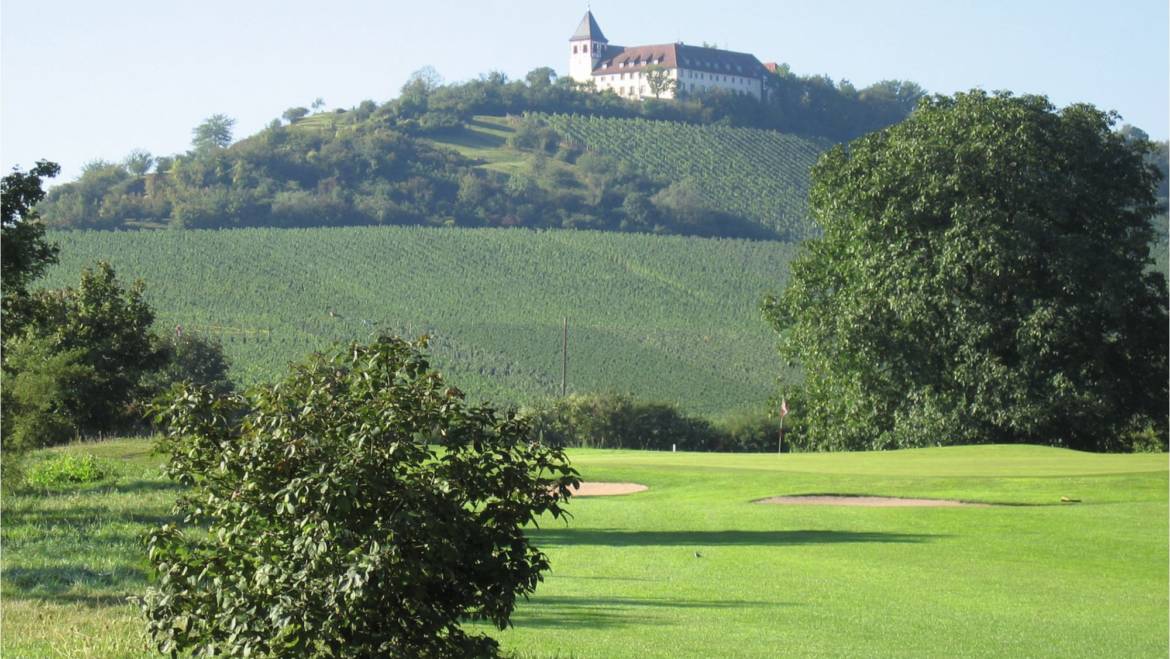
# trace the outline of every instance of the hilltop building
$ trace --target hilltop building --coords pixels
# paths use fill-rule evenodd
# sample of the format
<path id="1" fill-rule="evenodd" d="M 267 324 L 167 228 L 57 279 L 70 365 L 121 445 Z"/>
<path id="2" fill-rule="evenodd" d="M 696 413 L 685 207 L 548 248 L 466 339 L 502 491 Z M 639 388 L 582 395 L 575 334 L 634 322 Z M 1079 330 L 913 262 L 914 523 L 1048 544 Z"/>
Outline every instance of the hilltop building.
<path id="1" fill-rule="evenodd" d="M 620 96 L 628 98 L 643 98 L 647 97 L 674 98 L 676 89 L 685 94 L 717 89 L 762 98 L 765 67 L 756 57 L 750 54 L 678 43 L 629 47 L 610 45 L 591 12 L 587 12 L 570 39 L 569 76 L 580 83 L 593 83 L 598 91 L 612 90 Z M 664 76 L 668 82 L 656 96 L 651 84 L 651 76 Z"/>

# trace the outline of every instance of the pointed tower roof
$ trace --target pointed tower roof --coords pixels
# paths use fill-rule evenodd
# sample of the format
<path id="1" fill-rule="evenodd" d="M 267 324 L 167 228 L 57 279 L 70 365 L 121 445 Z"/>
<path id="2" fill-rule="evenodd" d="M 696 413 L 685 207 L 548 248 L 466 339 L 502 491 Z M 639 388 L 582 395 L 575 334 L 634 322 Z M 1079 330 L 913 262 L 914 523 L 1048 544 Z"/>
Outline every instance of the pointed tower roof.
<path id="1" fill-rule="evenodd" d="M 590 11 L 587 11 L 573 35 L 571 36 L 570 41 L 587 40 L 608 43 L 598 24 Z"/>

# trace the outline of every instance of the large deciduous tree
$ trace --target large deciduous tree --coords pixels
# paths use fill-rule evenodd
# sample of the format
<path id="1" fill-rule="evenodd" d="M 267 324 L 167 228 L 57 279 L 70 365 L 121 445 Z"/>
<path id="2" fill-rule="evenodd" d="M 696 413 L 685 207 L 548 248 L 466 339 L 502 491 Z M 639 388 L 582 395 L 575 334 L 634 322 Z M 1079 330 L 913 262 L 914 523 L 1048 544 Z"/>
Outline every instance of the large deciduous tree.
<path id="1" fill-rule="evenodd" d="M 16 170 L 0 179 L 0 270 L 0 369 L 4 383 L 0 389 L 0 482 L 8 487 L 18 481 L 20 458 L 30 445 L 28 437 L 41 433 L 26 432 L 16 433 L 13 426 L 17 416 L 17 401 L 13 389 L 26 389 L 30 395 L 43 399 L 44 389 L 57 389 L 56 382 L 75 376 L 69 356 L 56 360 L 46 359 L 32 360 L 42 365 L 45 371 L 53 373 L 49 380 L 18 382 L 13 378 L 19 371 L 12 358 L 12 339 L 29 321 L 28 285 L 57 260 L 57 247 L 45 240 L 43 227 L 33 207 L 44 198 L 43 179 L 57 175 L 61 168 L 55 163 L 41 160 L 28 173 Z M 42 409 L 37 416 L 55 430 L 62 426 L 54 420 L 51 409 Z"/>
<path id="2" fill-rule="evenodd" d="M 39 161 L 34 168 L 25 173 L 15 170 L 0 181 L 0 207 L 3 211 L 0 224 L 0 264 L 5 312 L 13 299 L 26 294 L 28 284 L 41 275 L 48 266 L 56 262 L 57 248 L 45 240 L 43 227 L 33 207 L 46 196 L 42 186 L 44 178 L 56 176 L 60 170 L 58 164 L 47 161 Z"/>
<path id="3" fill-rule="evenodd" d="M 1114 117 L 1080 103 L 1056 111 L 1045 97 L 976 92 L 926 98 L 907 121 L 828 152 L 814 168 L 810 205 L 824 237 L 807 243 L 782 296 L 764 301 L 765 312 L 781 336 L 781 356 L 804 367 L 806 437 L 812 446 L 828 449 L 887 448 L 975 442 L 1029 442 L 1098 450 L 1122 449 L 1127 430 L 1154 425 L 1165 436 L 1167 404 L 1167 290 L 1164 276 L 1148 269 L 1156 172 L 1142 160 L 1149 143 L 1113 132 Z"/>
<path id="4" fill-rule="evenodd" d="M 205 152 L 226 147 L 231 144 L 235 119 L 223 114 L 213 114 L 193 129 L 193 138 L 192 143 L 197 152 Z"/>
<path id="5" fill-rule="evenodd" d="M 190 527 L 163 526 L 149 534 L 148 553 L 159 579 L 142 601 L 155 644 L 162 652 L 234 656 L 436 657 L 494 655 L 497 645 L 489 636 L 470 635 L 459 626 L 466 619 L 485 619 L 503 629 L 519 597 L 533 592 L 549 562 L 526 538 L 523 527 L 545 512 L 558 516 L 576 478 L 562 451 L 534 440 L 528 422 L 485 406 L 470 406 L 430 368 L 419 344 L 384 338 L 365 346 L 356 344 L 329 360 L 319 356 L 293 370 L 281 384 L 253 389 L 247 396 L 216 397 L 203 388 L 181 390 L 158 411 L 170 431 L 163 445 L 170 452 L 169 474 L 191 488 L 178 505 Z"/>
<path id="6" fill-rule="evenodd" d="M 143 376 L 160 368 L 167 362 L 168 353 L 160 349 L 150 329 L 155 315 L 144 299 L 145 284 L 140 280 L 124 287 L 109 262 L 99 262 L 96 267 L 83 269 L 78 287 L 36 291 L 29 298 L 30 319 L 22 334 L 9 340 L 15 354 L 68 355 L 71 368 L 60 371 L 69 373 L 70 385 L 56 388 L 60 397 L 54 404 L 54 412 L 76 432 L 114 431 L 138 420 L 131 406 L 142 396 L 141 383 Z M 52 365 L 50 360 L 23 359 L 24 369 L 31 378 L 41 364 Z M 40 437 L 37 443 L 52 443 L 60 437 Z M 28 409 L 45 402 L 29 400 Z"/>

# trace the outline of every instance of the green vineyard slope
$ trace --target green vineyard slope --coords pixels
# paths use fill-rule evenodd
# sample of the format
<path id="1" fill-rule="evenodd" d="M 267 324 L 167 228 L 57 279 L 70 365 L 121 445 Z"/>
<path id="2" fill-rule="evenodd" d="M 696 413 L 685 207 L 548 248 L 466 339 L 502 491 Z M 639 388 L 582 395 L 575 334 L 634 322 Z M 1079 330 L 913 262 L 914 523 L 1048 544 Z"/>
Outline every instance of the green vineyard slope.
<path id="1" fill-rule="evenodd" d="M 744 217 L 770 228 L 789 241 L 809 237 L 813 230 L 807 219 L 807 203 L 809 171 L 819 155 L 831 145 L 827 140 L 802 137 L 770 130 L 637 119 L 613 119 L 594 116 L 555 114 L 540 117 L 564 137 L 582 147 L 627 161 L 649 176 L 670 181 L 692 181 L 713 207 L 728 213 Z"/>
<path id="2" fill-rule="evenodd" d="M 143 278 L 161 330 L 195 332 L 219 337 L 233 363 L 235 377 L 246 384 L 271 379 L 307 353 L 382 330 L 408 336 L 430 334 L 436 363 L 470 397 L 522 403 L 560 393 L 562 317 L 569 320 L 568 391 L 611 391 L 675 403 L 687 411 L 712 415 L 763 406 L 772 392 L 778 367 L 772 337 L 757 308 L 761 297 L 782 287 L 794 246 L 779 242 L 651 236 L 594 232 L 366 227 L 335 229 L 261 229 L 136 232 L 56 232 L 50 238 L 61 245 L 61 260 L 39 284 L 48 287 L 74 285 L 80 268 L 99 259 L 109 260 L 124 279 Z"/>

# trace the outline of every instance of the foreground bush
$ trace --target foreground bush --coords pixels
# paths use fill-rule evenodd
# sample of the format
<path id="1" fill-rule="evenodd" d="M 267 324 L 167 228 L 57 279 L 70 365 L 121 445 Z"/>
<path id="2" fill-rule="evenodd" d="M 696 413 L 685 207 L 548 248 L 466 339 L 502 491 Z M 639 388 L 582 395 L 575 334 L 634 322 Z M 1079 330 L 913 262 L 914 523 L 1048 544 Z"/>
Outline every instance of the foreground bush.
<path id="1" fill-rule="evenodd" d="M 463 619 L 485 619 L 504 629 L 519 597 L 533 592 L 549 562 L 524 536 L 523 527 L 546 512 L 558 517 L 576 479 L 562 451 L 533 441 L 527 422 L 487 407 L 469 407 L 458 390 L 446 386 L 416 344 L 382 338 L 368 346 L 356 345 L 332 359 L 318 357 L 294 369 L 283 382 L 240 396 L 216 397 L 203 389 L 180 388 L 158 415 L 170 430 L 162 445 L 170 453 L 169 474 L 192 490 L 176 504 L 187 526 L 163 525 L 148 536 L 148 556 L 159 578 L 142 600 L 151 637 L 160 652 L 234 656 L 482 656 L 496 653 L 495 640 L 465 633 L 459 625 Z"/>

